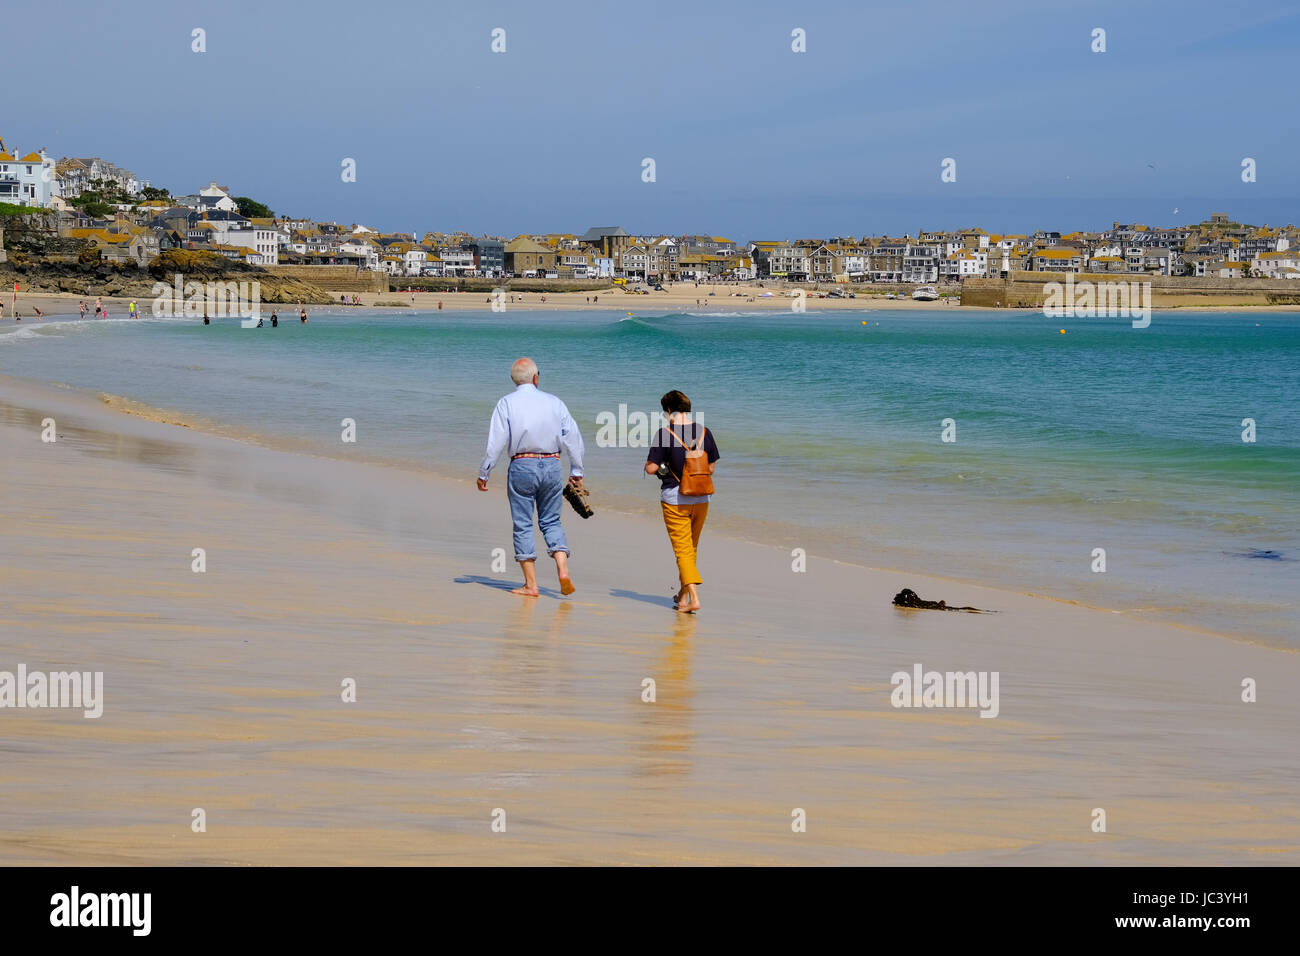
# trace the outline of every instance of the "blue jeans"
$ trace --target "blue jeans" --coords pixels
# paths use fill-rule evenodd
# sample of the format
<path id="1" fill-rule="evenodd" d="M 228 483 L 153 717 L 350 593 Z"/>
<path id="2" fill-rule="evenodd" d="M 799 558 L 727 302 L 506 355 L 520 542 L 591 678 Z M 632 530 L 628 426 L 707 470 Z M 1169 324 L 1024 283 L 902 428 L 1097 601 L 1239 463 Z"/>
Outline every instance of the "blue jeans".
<path id="1" fill-rule="evenodd" d="M 507 492 L 513 523 L 513 544 L 517 561 L 535 560 L 537 556 L 533 525 L 534 506 L 537 513 L 537 522 L 542 531 L 549 555 L 559 551 L 570 552 L 561 523 L 561 510 L 564 483 L 560 458 L 521 458 L 510 461 L 507 476 Z"/>

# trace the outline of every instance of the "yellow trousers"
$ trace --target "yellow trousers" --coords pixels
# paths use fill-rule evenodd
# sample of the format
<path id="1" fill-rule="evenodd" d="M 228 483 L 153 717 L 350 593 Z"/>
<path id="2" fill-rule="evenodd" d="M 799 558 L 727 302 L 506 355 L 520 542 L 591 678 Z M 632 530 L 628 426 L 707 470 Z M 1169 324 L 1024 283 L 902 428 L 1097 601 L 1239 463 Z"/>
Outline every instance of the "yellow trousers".
<path id="1" fill-rule="evenodd" d="M 661 502 L 665 524 L 677 561 L 681 584 L 702 584 L 697 565 L 698 543 L 708 512 L 708 503 L 673 505 Z"/>

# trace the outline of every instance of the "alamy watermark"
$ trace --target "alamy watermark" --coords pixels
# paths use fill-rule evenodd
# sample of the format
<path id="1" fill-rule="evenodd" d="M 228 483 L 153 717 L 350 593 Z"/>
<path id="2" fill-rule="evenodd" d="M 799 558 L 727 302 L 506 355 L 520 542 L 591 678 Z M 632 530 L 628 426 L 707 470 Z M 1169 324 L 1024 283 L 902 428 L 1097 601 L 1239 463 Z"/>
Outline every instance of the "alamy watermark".
<path id="1" fill-rule="evenodd" d="M 103 672 L 58 671 L 49 673 L 37 671 L 28 672 L 26 664 L 20 663 L 16 672 L 0 671 L 0 708 L 81 708 L 86 719 L 96 719 L 103 715 Z"/>
<path id="2" fill-rule="evenodd" d="M 68 893 L 57 893 L 50 897 L 51 910 L 49 921 L 52 927 L 107 927 L 130 928 L 135 937 L 149 936 L 151 929 L 151 892 L 105 893 L 83 892 L 78 885 L 72 885 Z"/>
<path id="3" fill-rule="evenodd" d="M 172 284 L 157 281 L 152 288 L 152 314 L 156 317 L 180 317 L 199 318 L 238 317 L 242 319 L 241 326 L 248 328 L 255 327 L 261 313 L 260 281 L 240 281 L 210 282 L 185 281 L 182 274 L 176 273 Z"/>
<path id="4" fill-rule="evenodd" d="M 891 676 L 891 705 L 896 708 L 940 708 L 979 707 L 981 718 L 995 718 L 999 712 L 999 672 L 950 672 L 924 671 L 921 663 L 914 663 L 912 672 L 898 671 Z"/>
<path id="5" fill-rule="evenodd" d="M 669 427 L 666 414 L 657 410 L 648 413 L 643 411 L 629 411 L 627 403 L 620 403 L 617 412 L 606 410 L 597 414 L 596 421 L 597 426 L 596 443 L 599 448 L 649 448 L 653 442 L 662 447 L 673 447 L 677 445 L 673 438 L 664 434 L 661 430 Z M 692 413 L 692 423 L 703 427 L 702 416 Z M 694 442 L 694 437 L 686 435 L 687 440 Z"/>
<path id="6" fill-rule="evenodd" d="M 1051 318 L 1076 317 L 1090 318 L 1101 317 L 1132 317 L 1132 328 L 1145 328 L 1150 325 L 1151 305 L 1151 283 L 1147 281 L 1108 281 L 1094 282 L 1087 280 L 1076 283 L 1072 274 L 1067 274 L 1065 282 L 1053 281 L 1044 284 L 1044 316 Z"/>

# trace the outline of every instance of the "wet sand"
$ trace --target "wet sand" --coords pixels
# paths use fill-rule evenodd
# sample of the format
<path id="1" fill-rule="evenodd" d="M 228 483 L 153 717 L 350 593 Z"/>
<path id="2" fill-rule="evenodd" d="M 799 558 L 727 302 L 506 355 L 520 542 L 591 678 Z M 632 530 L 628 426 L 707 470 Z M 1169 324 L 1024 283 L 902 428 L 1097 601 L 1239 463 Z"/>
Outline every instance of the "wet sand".
<path id="1" fill-rule="evenodd" d="M 511 549 L 501 475 L 488 493 L 413 471 L 270 450 L 123 413 L 76 392 L 0 378 L 0 669 L 104 671 L 104 715 L 96 721 L 71 710 L 0 709 L 0 862 L 11 864 L 535 864 L 760 863 L 783 864 L 1300 864 L 1299 654 L 1007 591 L 856 566 L 810 554 L 805 574 L 791 571 L 793 540 L 759 546 L 704 531 L 702 613 L 679 617 L 669 607 L 676 572 L 661 524 L 600 508 L 590 522 L 565 511 L 578 594 L 561 600 L 551 567 L 540 567 L 544 596 L 530 601 L 506 592 L 522 580 L 514 563 L 493 571 L 493 548 Z M 894 709 L 890 676 L 919 662 L 928 670 L 1000 672 L 999 716 L 984 720 L 975 709 Z M 900 588 L 1000 612 L 984 615 L 895 610 L 889 599 Z M 1258 703 L 1241 702 L 1241 680 L 1259 681 Z M 40 441 L 42 418 L 56 418 L 58 442 Z M 792 809 L 807 811 L 807 833 L 791 832 Z M 206 549 L 206 573 L 192 572 L 192 548 Z M 191 831 L 192 809 L 206 811 L 207 833 Z M 1092 832 L 1093 808 L 1106 810 L 1107 833 Z M 341 701 L 344 679 L 356 680 L 357 702 Z M 643 679 L 656 681 L 656 702 L 642 702 Z M 506 811 L 506 833 L 491 830 L 494 809 Z M 726 509 L 724 467 L 714 511 Z"/>

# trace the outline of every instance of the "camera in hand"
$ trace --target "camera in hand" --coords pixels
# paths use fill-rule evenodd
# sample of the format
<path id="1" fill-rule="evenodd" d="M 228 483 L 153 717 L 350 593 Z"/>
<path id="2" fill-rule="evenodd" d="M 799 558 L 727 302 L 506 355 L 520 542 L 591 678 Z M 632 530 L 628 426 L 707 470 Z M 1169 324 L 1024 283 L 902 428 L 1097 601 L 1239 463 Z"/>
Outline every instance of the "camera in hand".
<path id="1" fill-rule="evenodd" d="M 585 497 L 588 493 L 584 487 L 581 491 L 572 484 L 566 484 L 563 491 L 563 496 L 577 513 L 584 519 L 590 518 L 594 513 L 593 509 L 585 502 Z"/>
<path id="2" fill-rule="evenodd" d="M 661 479 L 667 478 L 671 473 L 668 463 L 666 461 L 659 464 L 656 474 Z"/>

